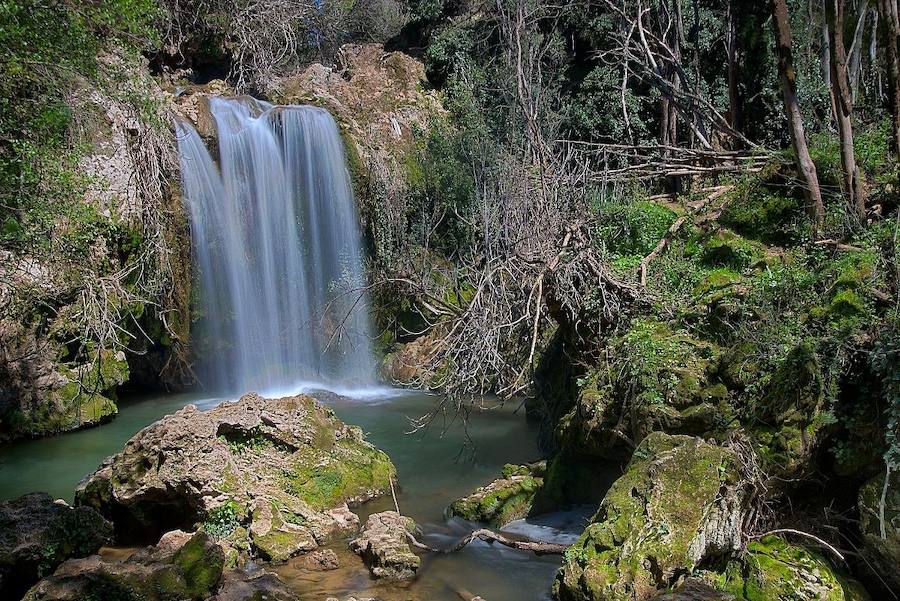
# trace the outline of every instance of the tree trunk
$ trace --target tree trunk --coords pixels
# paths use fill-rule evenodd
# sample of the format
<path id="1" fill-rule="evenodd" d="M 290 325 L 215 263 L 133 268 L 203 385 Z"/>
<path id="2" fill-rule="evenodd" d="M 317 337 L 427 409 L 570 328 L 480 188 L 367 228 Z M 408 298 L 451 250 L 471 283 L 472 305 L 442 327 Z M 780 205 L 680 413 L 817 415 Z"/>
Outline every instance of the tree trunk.
<path id="1" fill-rule="evenodd" d="M 729 124 L 734 131 L 741 132 L 742 128 L 742 122 L 740 112 L 739 86 L 737 56 L 738 54 L 738 37 L 735 24 L 733 10 L 733 0 L 729 0 L 727 7 L 727 24 L 725 44 L 728 61 L 729 109 Z"/>
<path id="2" fill-rule="evenodd" d="M 798 172 L 804 184 L 804 193 L 809 211 L 814 221 L 814 230 L 816 234 L 820 233 L 824 224 L 824 207 L 815 166 L 809 154 L 799 103 L 797 98 L 796 81 L 792 53 L 792 37 L 786 0 L 771 0 L 778 66 L 786 115 L 788 122 L 792 143 L 796 156 Z"/>
<path id="3" fill-rule="evenodd" d="M 852 102 L 847 69 L 847 58 L 843 39 L 844 15 L 844 0 L 826 0 L 825 5 L 826 20 L 828 25 L 831 78 L 831 90 L 837 127 L 839 136 L 844 188 L 849 208 L 861 222 L 865 220 L 865 188 L 856 162 L 852 122 Z"/>
<path id="4" fill-rule="evenodd" d="M 898 24 L 898 11 L 897 0 L 878 0 L 878 8 L 883 26 L 885 30 L 885 47 L 886 71 L 888 82 L 888 91 L 893 119 L 894 146 L 895 152 L 900 152 L 900 64 L 898 54 L 898 45 L 900 45 L 900 24 Z"/>

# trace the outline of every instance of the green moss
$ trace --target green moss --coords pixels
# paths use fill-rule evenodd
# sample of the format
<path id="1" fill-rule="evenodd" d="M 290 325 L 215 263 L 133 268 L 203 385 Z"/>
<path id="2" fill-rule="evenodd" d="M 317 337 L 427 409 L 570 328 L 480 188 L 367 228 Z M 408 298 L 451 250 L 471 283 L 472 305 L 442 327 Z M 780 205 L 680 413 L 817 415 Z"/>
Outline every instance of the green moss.
<path id="1" fill-rule="evenodd" d="M 782 189 L 767 187 L 760 178 L 750 177 L 740 183 L 734 193 L 732 193 L 720 217 L 719 221 L 744 236 L 770 243 L 784 243 L 795 237 L 795 224 L 802 219 L 801 203 L 795 198 L 783 194 Z"/>
<path id="2" fill-rule="evenodd" d="M 175 555 L 172 562 L 183 571 L 188 592 L 192 598 L 199 599 L 206 598 L 214 592 L 222 575 L 225 560 L 223 551 L 204 533 L 198 531 Z"/>
<path id="3" fill-rule="evenodd" d="M 487 523 L 501 527 L 514 520 L 525 517 L 530 513 L 535 494 L 543 483 L 543 479 L 534 477 L 526 466 L 514 466 L 525 469 L 524 473 L 511 474 L 493 482 L 469 496 L 451 503 L 447 512 L 449 516 L 457 516 L 470 521 Z"/>
<path id="4" fill-rule="evenodd" d="M 760 244 L 749 241 L 729 230 L 719 230 L 705 242 L 703 247 L 702 258 L 709 265 L 732 268 L 738 270 L 744 269 L 761 259 L 764 253 Z"/>

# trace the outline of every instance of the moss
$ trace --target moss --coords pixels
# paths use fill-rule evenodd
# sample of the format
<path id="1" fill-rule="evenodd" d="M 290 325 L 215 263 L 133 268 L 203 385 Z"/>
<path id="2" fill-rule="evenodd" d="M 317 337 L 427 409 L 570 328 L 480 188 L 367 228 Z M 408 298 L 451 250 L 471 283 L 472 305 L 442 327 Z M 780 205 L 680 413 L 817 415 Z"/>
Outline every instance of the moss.
<path id="1" fill-rule="evenodd" d="M 703 248 L 702 259 L 709 265 L 732 268 L 739 270 L 746 268 L 763 257 L 764 253 L 761 246 L 757 243 L 749 241 L 729 230 L 719 230 L 706 241 Z"/>
<path id="2" fill-rule="evenodd" d="M 731 490 L 739 479 L 731 452 L 690 437 L 672 436 L 657 432 L 647 436 L 637 449 L 625 472 L 610 488 L 591 524 L 566 554 L 563 569 L 557 579 L 557 587 L 569 591 L 566 597 L 591 600 L 645 598 L 666 587 L 675 575 L 693 570 L 702 557 L 702 549 L 695 548 L 695 539 L 719 500 Z"/>
<path id="3" fill-rule="evenodd" d="M 510 522 L 527 516 L 530 512 L 535 495 L 543 483 L 543 479 L 532 475 L 527 466 L 506 466 L 517 468 L 518 473 L 512 473 L 479 489 L 473 494 L 453 502 L 448 509 L 448 516 L 457 516 L 473 522 L 485 522 L 498 527 L 502 527 Z M 504 472 L 514 471 L 504 468 Z"/>
<path id="4" fill-rule="evenodd" d="M 719 221 L 745 236 L 768 243 L 783 243 L 793 238 L 796 221 L 802 219 L 800 204 L 795 198 L 783 194 L 780 189 L 769 189 L 759 178 L 749 178 L 739 184 L 736 190 L 731 196 L 720 217 Z"/>
<path id="5" fill-rule="evenodd" d="M 189 594 L 191 598 L 199 599 L 206 598 L 214 592 L 221 578 L 225 560 L 223 551 L 204 533 L 198 532 L 173 556 L 173 563 L 182 570 Z"/>
<path id="6" fill-rule="evenodd" d="M 752 541 L 747 547 L 743 579 L 731 578 L 729 587 L 748 601 L 769 601 L 773 599 L 788 601 L 804 601 L 808 599 L 818 599 L 830 601 L 862 601 L 870 598 L 859 585 L 840 576 L 820 554 L 805 548 L 787 543 L 784 539 L 774 536 L 768 536 L 760 540 Z"/>

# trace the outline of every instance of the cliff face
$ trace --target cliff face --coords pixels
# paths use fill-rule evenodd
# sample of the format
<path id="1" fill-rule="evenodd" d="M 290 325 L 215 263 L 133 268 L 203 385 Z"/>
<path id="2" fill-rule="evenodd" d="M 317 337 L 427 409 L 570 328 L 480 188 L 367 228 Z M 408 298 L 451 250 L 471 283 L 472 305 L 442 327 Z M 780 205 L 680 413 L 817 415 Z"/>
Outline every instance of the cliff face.
<path id="1" fill-rule="evenodd" d="M 72 117 L 66 145 L 58 152 L 59 170 L 41 170 L 43 196 L 31 208 L 19 214 L 17 238 L 6 237 L 0 269 L 0 425 L 0 441 L 27 436 L 39 436 L 93 425 L 111 418 L 116 412 L 115 389 L 127 383 L 179 385 L 185 382 L 175 358 L 183 355 L 187 344 L 190 271 L 187 226 L 179 197 L 177 163 L 167 101 L 142 58 L 113 50 L 99 56 L 97 77 L 76 79 L 65 97 L 66 110 Z M 47 190 L 63 186 L 64 195 L 56 198 Z"/>

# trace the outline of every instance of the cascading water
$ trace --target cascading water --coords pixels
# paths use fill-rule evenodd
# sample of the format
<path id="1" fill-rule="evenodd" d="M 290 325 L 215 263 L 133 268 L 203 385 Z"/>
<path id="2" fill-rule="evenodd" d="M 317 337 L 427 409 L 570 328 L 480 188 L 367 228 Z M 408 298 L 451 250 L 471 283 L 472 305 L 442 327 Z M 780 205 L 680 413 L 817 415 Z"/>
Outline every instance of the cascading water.
<path id="1" fill-rule="evenodd" d="M 341 140 L 336 124 L 328 111 L 308 106 L 273 106 L 250 98 L 210 99 L 210 110 L 218 130 L 218 169 L 201 137 L 190 124 L 178 122 L 178 141 L 185 200 L 190 212 L 193 251 L 201 289 L 199 340 L 202 357 L 200 373 L 208 387 L 230 393 L 295 389 L 313 381 L 328 387 L 368 386 L 375 381 L 368 301 L 365 296 L 359 225 Z"/>

